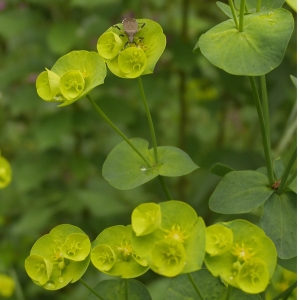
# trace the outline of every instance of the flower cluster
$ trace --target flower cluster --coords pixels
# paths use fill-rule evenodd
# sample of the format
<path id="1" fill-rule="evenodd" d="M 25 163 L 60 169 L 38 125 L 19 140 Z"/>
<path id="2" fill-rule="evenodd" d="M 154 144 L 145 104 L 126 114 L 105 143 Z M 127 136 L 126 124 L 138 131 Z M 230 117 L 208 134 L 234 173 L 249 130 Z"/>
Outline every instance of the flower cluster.
<path id="1" fill-rule="evenodd" d="M 25 261 L 25 267 L 26 271 L 33 282 L 48 290 L 56 290 L 61 288 L 80 279 L 88 267 L 90 260 L 90 252 L 91 244 L 87 235 L 80 229 L 72 225 L 63 224 L 52 229 L 49 234 L 47 234 L 38 239 L 31 249 L 30 256 L 27 257 Z"/>
<path id="2" fill-rule="evenodd" d="M 164 50 L 166 45 L 166 38 L 160 25 L 152 20 L 146 19 L 125 19 L 122 24 L 117 24 L 112 26 L 104 33 L 100 37 L 97 44 L 97 49 L 99 53 L 106 61 L 107 65 L 111 72 L 120 77 L 125 78 L 135 78 L 141 75 L 152 73 L 157 62 Z"/>
<path id="3" fill-rule="evenodd" d="M 141 275 L 149 269 L 147 261 L 138 256 L 133 249 L 131 240 L 132 234 L 132 229 L 130 225 L 126 226 L 117 225 L 106 229 L 100 233 L 96 239 L 92 244 L 91 261 L 95 267 L 104 273 L 114 276 L 118 276 L 124 278 L 133 278 Z"/>
<path id="4" fill-rule="evenodd" d="M 189 273 L 201 269 L 205 253 L 205 225 L 203 220 L 196 213 L 192 207 L 183 202 L 173 200 L 160 203 L 161 204 L 149 203 L 141 204 L 132 212 L 132 225 L 133 231 L 132 242 L 132 246 L 138 256 L 144 258 L 148 263 L 150 268 L 157 273 L 165 276 L 172 277 L 182 273 Z"/>
<path id="5" fill-rule="evenodd" d="M 42 72 L 38 77 L 36 81 L 37 94 L 45 101 L 62 103 L 58 106 L 65 106 L 71 104 L 84 96 L 97 86 L 104 83 L 106 75 L 106 63 L 111 72 L 118 76 L 124 78 L 135 78 L 141 75 L 152 73 L 156 64 L 166 45 L 166 38 L 160 25 L 152 20 L 144 19 L 124 19 L 131 21 L 136 26 L 134 31 L 128 36 L 128 29 L 123 28 L 123 24 L 117 24 L 111 27 L 99 37 L 97 45 L 97 49 L 99 53 L 86 51 L 85 50 L 73 51 L 59 58 L 52 68 Z"/>
<path id="6" fill-rule="evenodd" d="M 88 93 L 95 87 L 103 83 L 106 76 L 106 67 L 103 58 L 95 52 L 90 52 L 82 50 L 80 51 L 73 51 L 61 57 L 50 70 L 43 71 L 38 77 L 36 81 L 37 94 L 45 101 L 58 102 L 63 102 L 60 106 L 65 106 L 70 104 L 77 100 Z"/>
<path id="7" fill-rule="evenodd" d="M 276 249 L 271 239 L 266 236 L 263 230 L 249 222 L 244 220 L 236 220 L 231 222 L 217 224 L 207 227 L 206 234 L 206 250 L 205 263 L 209 271 L 215 276 L 220 276 L 225 283 L 240 289 L 246 293 L 255 294 L 259 293 L 265 290 L 274 272 L 277 258 Z"/>

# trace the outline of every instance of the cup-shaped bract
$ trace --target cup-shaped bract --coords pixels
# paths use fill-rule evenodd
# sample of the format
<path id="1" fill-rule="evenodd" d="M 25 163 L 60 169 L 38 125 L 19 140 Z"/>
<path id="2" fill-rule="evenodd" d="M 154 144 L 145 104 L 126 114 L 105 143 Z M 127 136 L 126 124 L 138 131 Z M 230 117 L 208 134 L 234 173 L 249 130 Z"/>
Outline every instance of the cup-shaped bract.
<path id="1" fill-rule="evenodd" d="M 15 283 L 12 277 L 9 276 L 5 274 L 0 274 L 0 297 L 2 296 L 6 298 L 8 298 L 12 296 L 15 290 Z"/>
<path id="2" fill-rule="evenodd" d="M 97 45 L 97 49 L 99 53 L 104 59 L 108 59 L 109 60 L 117 56 L 120 51 L 124 46 L 124 42 L 120 37 L 120 36 L 115 33 L 111 31 L 106 31 L 106 32 L 102 34 L 98 40 Z"/>
<path id="3" fill-rule="evenodd" d="M 12 170 L 10 164 L 5 158 L 0 155 L 0 189 L 3 188 L 4 188 L 9 185 L 12 179 Z"/>
<path id="4" fill-rule="evenodd" d="M 104 83 L 104 79 L 106 76 L 106 66 L 103 58 L 98 53 L 81 50 L 78 51 L 73 51 L 59 58 L 50 70 L 43 71 L 37 78 L 36 83 L 37 93 L 43 100 L 53 102 L 64 102 L 58 106 L 65 106 L 71 104 L 88 93 L 97 86 Z"/>
<path id="5" fill-rule="evenodd" d="M 141 75 L 153 73 L 156 64 L 165 49 L 166 43 L 166 38 L 161 27 L 157 22 L 147 19 L 137 19 L 138 26 L 138 30 L 133 36 L 133 42 L 130 42 L 124 30 L 123 24 L 121 23 L 112 26 L 103 34 L 100 37 L 97 44 L 98 53 L 106 60 L 107 65 L 111 72 L 117 76 L 124 78 L 135 78 Z"/>
<path id="6" fill-rule="evenodd" d="M 92 244 L 91 259 L 94 266 L 102 272 L 114 276 L 125 278 L 135 278 L 145 273 L 150 268 L 144 258 L 137 256 L 132 247 L 131 237 L 132 235 L 132 229 L 131 225 L 126 226 L 116 225 L 117 226 L 110 227 L 101 232 Z"/>
<path id="7" fill-rule="evenodd" d="M 276 249 L 271 239 L 265 235 L 264 231 L 255 225 L 245 220 L 235 220 L 231 222 L 218 223 L 219 226 L 223 226 L 232 231 L 233 235 L 233 240 L 230 248 L 221 254 L 212 256 L 208 252 L 205 257 L 205 264 L 209 271 L 215 276 L 220 276 L 225 283 L 240 289 L 245 292 L 249 293 L 249 289 L 253 291 L 252 293 L 259 293 L 265 290 L 274 272 L 277 260 L 277 256 Z"/>
<path id="8" fill-rule="evenodd" d="M 133 210 L 131 219 L 132 221 L 132 226 L 133 230 L 137 236 L 147 235 L 148 234 L 159 228 L 161 224 L 161 209 L 159 205 L 155 203 L 145 203 L 140 205 Z"/>
<path id="9" fill-rule="evenodd" d="M 151 269 L 157 273 L 165 276 L 172 277 L 182 273 L 189 273 L 201 269 L 205 253 L 205 225 L 202 218 L 198 217 L 194 209 L 186 203 L 180 201 L 173 200 L 165 202 L 159 203 L 161 214 L 161 223 L 152 228 L 148 234 L 138 235 L 139 232 L 133 231 L 132 242 L 134 251 L 141 257 L 145 257 L 148 262 Z M 151 203 L 146 203 L 145 205 L 154 205 Z M 134 213 L 131 218 L 134 222 Z"/>
<path id="10" fill-rule="evenodd" d="M 233 235 L 232 230 L 224 226 L 218 224 L 214 224 L 206 228 L 206 252 L 210 254 L 212 256 L 219 255 L 229 250 L 232 246 L 233 239 Z"/>
<path id="11" fill-rule="evenodd" d="M 241 289 L 245 292 L 252 294 L 256 294 L 261 292 L 265 290 L 268 284 L 270 279 L 268 269 L 265 262 L 263 260 L 256 258 L 248 260 L 242 265 L 239 271 L 237 280 Z"/>
<path id="12" fill-rule="evenodd" d="M 47 234 L 38 239 L 31 249 L 30 256 L 25 259 L 25 269 L 30 278 L 37 284 L 48 290 L 56 290 L 62 288 L 71 282 L 73 283 L 81 278 L 88 266 L 90 259 L 89 253 L 90 255 L 91 244 L 87 235 L 79 228 L 73 225 L 63 224 L 52 229 L 49 234 Z"/>

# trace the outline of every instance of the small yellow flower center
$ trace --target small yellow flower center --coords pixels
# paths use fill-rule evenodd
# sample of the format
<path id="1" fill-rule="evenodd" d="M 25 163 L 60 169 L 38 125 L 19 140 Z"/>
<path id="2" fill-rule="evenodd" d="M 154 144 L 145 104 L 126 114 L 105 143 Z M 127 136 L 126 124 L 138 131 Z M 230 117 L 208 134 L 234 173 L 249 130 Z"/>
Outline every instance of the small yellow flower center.
<path id="1" fill-rule="evenodd" d="M 234 245 L 231 251 L 232 254 L 238 257 L 238 259 L 244 261 L 244 262 L 250 260 L 248 259 L 252 258 L 255 253 L 254 251 L 253 253 L 253 248 L 246 248 L 242 242 L 241 246 L 240 247 L 237 242 L 235 246 Z"/>
<path id="2" fill-rule="evenodd" d="M 188 234 L 186 234 L 186 231 L 181 231 L 180 226 L 176 224 L 174 225 L 173 225 L 171 230 L 166 230 L 164 231 L 168 234 L 163 237 L 168 238 L 170 238 L 183 243 L 184 241 L 188 236 Z"/>

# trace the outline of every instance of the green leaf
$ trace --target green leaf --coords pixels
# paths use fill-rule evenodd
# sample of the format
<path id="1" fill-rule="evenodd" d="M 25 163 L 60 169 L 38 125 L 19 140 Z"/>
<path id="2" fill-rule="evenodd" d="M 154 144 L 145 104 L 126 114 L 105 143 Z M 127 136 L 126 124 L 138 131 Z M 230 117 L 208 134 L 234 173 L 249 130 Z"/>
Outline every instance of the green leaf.
<path id="1" fill-rule="evenodd" d="M 163 176 L 174 177 L 186 175 L 199 168 L 191 159 L 185 152 L 178 148 L 170 146 L 161 146 L 157 148 L 158 154 L 158 164 L 162 166 L 159 169 L 159 175 Z M 149 152 L 154 156 L 152 148 Z"/>
<path id="2" fill-rule="evenodd" d="M 272 194 L 274 191 L 269 185 L 268 177 L 259 172 L 249 170 L 247 171 L 233 171 L 224 176 L 209 199 L 209 205 L 212 210 L 219 213 L 228 214 L 232 214 L 247 213 L 263 204 Z"/>
<path id="3" fill-rule="evenodd" d="M 231 74 L 238 75 L 259 76 L 267 73 L 276 68 L 281 62 L 284 56 L 286 48 L 294 27 L 294 20 L 292 14 L 288 11 L 280 8 L 269 12 L 261 12 L 244 16 L 244 31 L 240 33 L 237 29 L 233 20 L 228 20 L 214 27 L 200 37 L 198 44 L 202 53 L 211 63 L 227 72 Z"/>
<path id="4" fill-rule="evenodd" d="M 226 15 L 230 18 L 233 18 L 232 12 L 230 7 L 229 5 L 219 1 L 216 2 L 217 5 L 224 13 Z M 239 13 L 240 12 L 236 11 L 238 17 L 239 14 Z"/>
<path id="5" fill-rule="evenodd" d="M 210 170 L 211 173 L 219 176 L 223 177 L 228 173 L 234 170 L 230 167 L 226 165 L 219 163 L 215 163 L 217 164 L 214 164 Z"/>
<path id="6" fill-rule="evenodd" d="M 100 282 L 94 289 L 101 297 L 104 300 L 150 300 L 152 299 L 146 287 L 140 282 L 136 280 L 132 279 L 123 279 L 119 280 L 105 280 Z M 85 300 L 98 300 L 99 298 L 92 293 L 91 292 Z"/>
<path id="7" fill-rule="evenodd" d="M 188 274 L 184 274 L 180 275 L 174 279 L 163 300 L 189 300 L 193 299 L 216 300 L 214 299 L 223 300 L 238 300 L 259 300 L 262 298 L 258 295 L 250 295 L 245 293 L 240 290 L 234 288 L 231 290 L 230 297 L 226 298 L 228 290 L 224 284 L 216 277 L 212 276 L 208 270 L 204 269 Z"/>
<path id="8" fill-rule="evenodd" d="M 296 203 L 297 199 L 296 194 L 292 192 L 289 192 L 281 195 L 274 194 L 269 198 L 265 205 L 264 212 L 260 222 L 262 227 L 266 233 L 273 241 L 276 247 L 277 251 L 279 257 L 283 259 L 287 259 L 295 257 L 297 254 L 297 210 Z"/>
<path id="9" fill-rule="evenodd" d="M 297 273 L 297 257 L 297 256 L 290 259 L 282 259 L 278 257 L 277 261 L 279 265 L 286 269 L 295 273 Z"/>
<path id="10" fill-rule="evenodd" d="M 284 4 L 285 0 L 261 0 L 261 6 L 260 10 L 263 11 L 271 11 L 269 10 L 280 8 Z M 259 0 L 246 0 L 247 7 L 249 11 L 249 12 L 253 13 L 256 12 L 257 2 Z M 235 6 L 239 11 L 241 0 L 234 0 Z"/>
<path id="11" fill-rule="evenodd" d="M 127 190 L 141 185 L 160 175 L 173 177 L 185 175 L 195 170 L 198 166 L 192 162 L 191 158 L 186 153 L 179 149 L 174 147 L 158 147 L 158 164 L 156 164 L 154 160 L 153 149 L 149 150 L 147 141 L 139 138 L 134 138 L 129 140 L 141 153 L 151 163 L 152 167 L 148 167 L 144 160 L 124 141 L 119 144 L 111 151 L 103 165 L 102 173 L 105 179 L 114 187 L 121 190 Z"/>

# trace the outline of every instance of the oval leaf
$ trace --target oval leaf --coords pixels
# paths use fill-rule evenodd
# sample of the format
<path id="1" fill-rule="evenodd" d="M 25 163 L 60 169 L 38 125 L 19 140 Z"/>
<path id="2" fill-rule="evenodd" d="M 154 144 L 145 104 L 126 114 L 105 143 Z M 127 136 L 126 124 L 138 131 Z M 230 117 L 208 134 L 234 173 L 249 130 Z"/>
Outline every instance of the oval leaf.
<path id="1" fill-rule="evenodd" d="M 244 15 L 244 31 L 240 33 L 237 29 L 233 20 L 228 20 L 216 26 L 201 36 L 198 44 L 202 53 L 211 63 L 229 73 L 236 75 L 240 75 L 257 76 L 265 74 L 276 68 L 282 62 L 286 48 L 294 27 L 294 21 L 291 13 L 286 10 L 280 8 L 273 11 Z"/>
<path id="2" fill-rule="evenodd" d="M 180 275 L 174 279 L 164 298 L 166 300 L 181 300 L 200 299 L 211 300 L 220 299 L 237 300 L 235 299 L 244 300 L 259 300 L 262 298 L 258 295 L 250 295 L 245 293 L 240 290 L 233 288 L 230 294 L 230 298 L 226 298 L 228 291 L 226 287 L 218 278 L 211 275 L 208 270 L 204 269 L 193 273 Z"/>
<path id="3" fill-rule="evenodd" d="M 94 289 L 101 297 L 100 299 L 107 300 L 125 300 L 129 299 L 136 300 L 150 300 L 152 299 L 146 287 L 140 282 L 136 280 L 132 279 L 125 280 L 105 280 L 99 283 Z M 86 299 L 89 300 L 97 300 L 100 298 L 91 293 L 90 293 Z"/>
<path id="4" fill-rule="evenodd" d="M 209 205 L 212 210 L 219 213 L 228 214 L 232 214 L 247 213 L 263 204 L 272 194 L 274 191 L 269 185 L 268 179 L 265 175 L 255 171 L 234 171 L 230 172 L 224 176 L 209 199 Z"/>
<path id="5" fill-rule="evenodd" d="M 271 196 L 265 204 L 264 213 L 262 217 L 260 222 L 262 227 L 268 236 L 271 238 L 275 245 L 277 250 L 278 256 L 283 259 L 289 259 L 295 257 L 297 254 L 297 208 L 296 203 L 297 199 L 296 194 L 292 192 L 289 192 L 281 195 L 275 194 Z"/>

